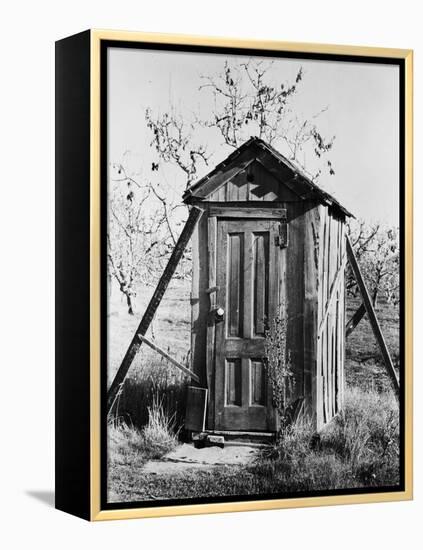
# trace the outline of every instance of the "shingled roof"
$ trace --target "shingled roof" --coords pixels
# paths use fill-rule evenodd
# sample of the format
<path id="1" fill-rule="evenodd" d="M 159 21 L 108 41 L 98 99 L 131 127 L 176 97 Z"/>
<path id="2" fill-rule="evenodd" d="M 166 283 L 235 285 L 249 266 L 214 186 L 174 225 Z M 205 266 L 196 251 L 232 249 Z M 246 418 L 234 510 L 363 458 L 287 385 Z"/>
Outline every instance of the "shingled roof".
<path id="1" fill-rule="evenodd" d="M 355 217 L 332 196 L 313 183 L 299 168 L 270 145 L 258 137 L 252 137 L 242 145 L 214 168 L 211 172 L 189 187 L 183 195 L 184 202 L 188 204 L 206 199 L 208 195 L 226 182 L 233 178 L 242 162 L 246 166 L 249 159 L 254 158 L 258 155 L 268 160 L 279 163 L 280 183 L 286 186 L 301 200 L 316 200 L 327 206 L 329 206 L 343 214 L 350 217 Z M 276 175 L 276 169 L 272 173 Z"/>

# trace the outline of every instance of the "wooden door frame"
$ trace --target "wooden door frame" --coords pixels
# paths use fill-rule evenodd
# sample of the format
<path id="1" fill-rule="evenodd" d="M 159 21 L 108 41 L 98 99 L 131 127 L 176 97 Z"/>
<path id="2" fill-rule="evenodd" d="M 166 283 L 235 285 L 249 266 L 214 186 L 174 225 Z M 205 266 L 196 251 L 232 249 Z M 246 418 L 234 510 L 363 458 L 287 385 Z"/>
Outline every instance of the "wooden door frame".
<path id="1" fill-rule="evenodd" d="M 213 203 L 207 205 L 206 216 L 207 214 L 208 230 L 207 236 L 208 248 L 208 288 L 206 291 L 209 296 L 209 313 L 207 323 L 207 336 L 206 343 L 207 347 L 206 358 L 206 368 L 208 389 L 207 426 L 208 430 L 214 430 L 215 426 L 216 410 L 215 412 L 216 394 L 215 374 L 216 368 L 216 327 L 214 311 L 216 307 L 217 285 L 217 227 L 219 218 L 246 219 L 264 219 L 287 220 L 287 205 L 284 203 L 261 203 L 259 207 L 257 204 L 239 203 L 233 205 Z"/>

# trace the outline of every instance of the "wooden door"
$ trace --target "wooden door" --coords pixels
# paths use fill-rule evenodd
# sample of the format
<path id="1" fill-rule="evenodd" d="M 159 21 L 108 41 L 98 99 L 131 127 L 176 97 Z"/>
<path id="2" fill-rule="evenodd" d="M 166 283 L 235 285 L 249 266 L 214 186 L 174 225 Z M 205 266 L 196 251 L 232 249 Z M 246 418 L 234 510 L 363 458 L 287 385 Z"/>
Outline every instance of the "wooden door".
<path id="1" fill-rule="evenodd" d="M 278 307 L 279 282 L 278 271 L 280 249 L 277 245 L 277 239 L 279 223 L 277 219 L 217 219 L 216 280 L 217 287 L 216 306 L 224 310 L 222 318 L 216 320 L 215 361 L 215 430 L 263 431 L 275 429 L 275 412 L 272 406 L 271 390 L 264 366 L 265 346 L 265 332 L 268 320 L 276 315 Z"/>

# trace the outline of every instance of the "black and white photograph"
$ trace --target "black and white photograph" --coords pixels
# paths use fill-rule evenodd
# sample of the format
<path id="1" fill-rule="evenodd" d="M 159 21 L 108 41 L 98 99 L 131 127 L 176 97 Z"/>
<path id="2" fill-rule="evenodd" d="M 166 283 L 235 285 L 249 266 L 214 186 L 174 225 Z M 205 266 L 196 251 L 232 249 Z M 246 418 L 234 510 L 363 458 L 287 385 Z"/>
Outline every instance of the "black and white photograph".
<path id="1" fill-rule="evenodd" d="M 418 2 L 275 0 L 231 2 L 101 0 L 62 2 L 18 0 L 2 4 L 1 169 L 2 346 L 1 549 L 126 550 L 139 545 L 145 550 L 275 550 L 280 547 L 296 550 L 419 550 L 423 507 L 423 429 L 420 314 L 423 215 L 422 155 L 423 34 Z"/>
<path id="2" fill-rule="evenodd" d="M 103 498 L 105 507 L 166 505 L 400 491 L 404 486 L 403 208 L 404 204 L 401 65 L 394 59 L 276 52 L 108 43 L 103 50 L 102 114 L 103 150 L 102 278 Z"/>

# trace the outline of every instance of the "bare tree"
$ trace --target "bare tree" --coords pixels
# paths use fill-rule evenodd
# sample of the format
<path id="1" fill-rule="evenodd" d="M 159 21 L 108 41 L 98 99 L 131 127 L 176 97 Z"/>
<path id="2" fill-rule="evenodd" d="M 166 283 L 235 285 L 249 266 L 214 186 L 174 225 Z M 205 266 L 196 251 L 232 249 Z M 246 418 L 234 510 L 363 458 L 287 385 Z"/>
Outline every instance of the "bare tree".
<path id="1" fill-rule="evenodd" d="M 180 114 L 176 113 L 175 109 L 172 105 L 170 110 L 162 115 L 158 115 L 154 116 L 151 109 L 147 109 L 145 115 L 147 126 L 153 134 L 153 138 L 150 145 L 154 147 L 160 159 L 166 163 L 172 163 L 178 167 L 183 173 L 185 177 L 185 187 L 189 187 L 197 176 L 199 163 L 207 166 L 211 155 L 207 153 L 207 149 L 203 144 L 196 143 L 192 132 L 195 128 L 194 124 L 186 122 Z M 158 164 L 153 163 L 152 170 L 158 170 Z"/>
<path id="2" fill-rule="evenodd" d="M 323 108 L 309 119 L 301 118 L 296 114 L 295 98 L 304 76 L 302 67 L 299 67 L 292 82 L 276 82 L 270 73 L 274 62 L 250 60 L 246 63 L 232 65 L 226 60 L 222 71 L 216 75 L 203 75 L 200 90 L 209 90 L 214 98 L 214 109 L 210 119 L 202 122 L 206 127 L 218 129 L 225 143 L 230 147 L 237 148 L 251 135 L 256 135 L 271 144 L 282 147 L 292 161 L 297 163 L 313 179 L 317 179 L 325 166 L 331 176 L 335 173 L 330 160 L 326 159 L 315 173 L 310 173 L 303 159 L 307 149 L 318 159 L 322 159 L 332 148 L 335 137 L 326 140 L 316 126 L 316 120 L 328 107 Z"/>
<path id="3" fill-rule="evenodd" d="M 331 176 L 335 173 L 331 161 L 326 156 L 332 149 L 335 137 L 326 139 L 319 130 L 316 121 L 328 108 L 324 107 L 309 118 L 302 118 L 296 113 L 295 98 L 304 78 L 304 71 L 300 66 L 291 82 L 275 82 L 275 76 L 270 73 L 274 62 L 250 60 L 248 62 L 231 64 L 225 60 L 222 70 L 214 75 L 202 75 L 199 90 L 211 94 L 213 98 L 213 109 L 210 117 L 205 119 L 193 114 L 191 120 L 182 117 L 172 105 L 164 114 L 154 114 L 150 108 L 146 110 L 146 122 L 153 135 L 151 144 L 155 149 L 161 162 L 172 163 L 181 169 L 185 177 L 185 186 L 188 187 L 197 177 L 200 167 L 208 166 L 211 155 L 204 144 L 199 141 L 198 134 L 201 128 L 216 129 L 226 146 L 236 149 L 252 135 L 256 135 L 271 144 L 283 148 L 289 159 L 295 162 L 314 180 L 320 176 L 325 168 Z M 318 162 L 319 168 L 312 173 L 306 165 L 306 155 L 313 156 Z M 159 163 L 152 165 L 158 171 Z"/>
<path id="4" fill-rule="evenodd" d="M 212 155 L 202 141 L 205 131 L 217 131 L 225 146 L 236 148 L 252 135 L 256 135 L 277 146 L 283 146 L 287 155 L 305 169 L 305 153 L 311 151 L 314 158 L 321 162 L 321 167 L 313 173 L 309 172 L 310 177 L 318 178 L 325 165 L 330 174 L 334 173 L 331 162 L 323 158 L 332 148 L 334 137 L 327 141 L 318 130 L 316 120 L 325 108 L 308 120 L 299 118 L 295 113 L 294 99 L 303 80 L 303 69 L 299 67 L 292 82 L 281 82 L 271 74 L 272 62 L 251 60 L 245 63 L 230 64 L 227 60 L 217 75 L 202 75 L 199 87 L 200 94 L 208 92 L 213 98 L 213 111 L 210 118 L 202 118 L 198 115 L 182 116 L 172 104 L 164 113 L 154 113 L 148 108 L 145 113 L 146 124 L 152 135 L 151 146 L 157 157 L 146 170 L 162 176 L 164 165 L 171 164 L 178 168 L 181 177 L 175 179 L 174 188 L 165 187 L 165 177 L 161 177 L 159 185 L 154 185 L 148 176 L 136 177 L 129 173 L 123 163 L 113 164 L 114 175 L 112 179 L 110 207 L 108 245 L 110 270 L 127 300 L 129 313 L 133 312 L 132 300 L 137 283 L 150 284 L 156 280 L 175 243 L 179 227 L 188 214 L 186 206 L 171 198 L 178 196 L 198 178 L 201 171 L 208 166 Z M 191 252 L 188 246 L 178 269 L 184 274 Z M 148 208 L 140 209 L 147 200 Z"/>
<path id="5" fill-rule="evenodd" d="M 364 219 L 347 221 L 347 231 L 359 265 L 362 266 L 367 256 L 380 229 L 380 224 L 369 225 Z M 359 293 L 358 285 L 355 279 L 352 269 L 348 266 L 346 278 L 346 287 L 348 294 L 354 297 Z"/>
<path id="6" fill-rule="evenodd" d="M 120 290 L 126 299 L 129 315 L 134 313 L 133 299 L 136 294 L 136 288 L 139 283 L 146 285 L 155 284 L 167 258 L 176 243 L 176 237 L 177 226 L 182 224 L 175 219 L 174 211 L 181 206 L 169 203 L 165 196 L 161 194 L 159 189 L 148 181 L 143 183 L 133 177 L 128 175 L 122 165 L 112 165 L 118 176 L 110 181 L 108 213 L 107 250 L 109 272 L 118 284 Z"/>

